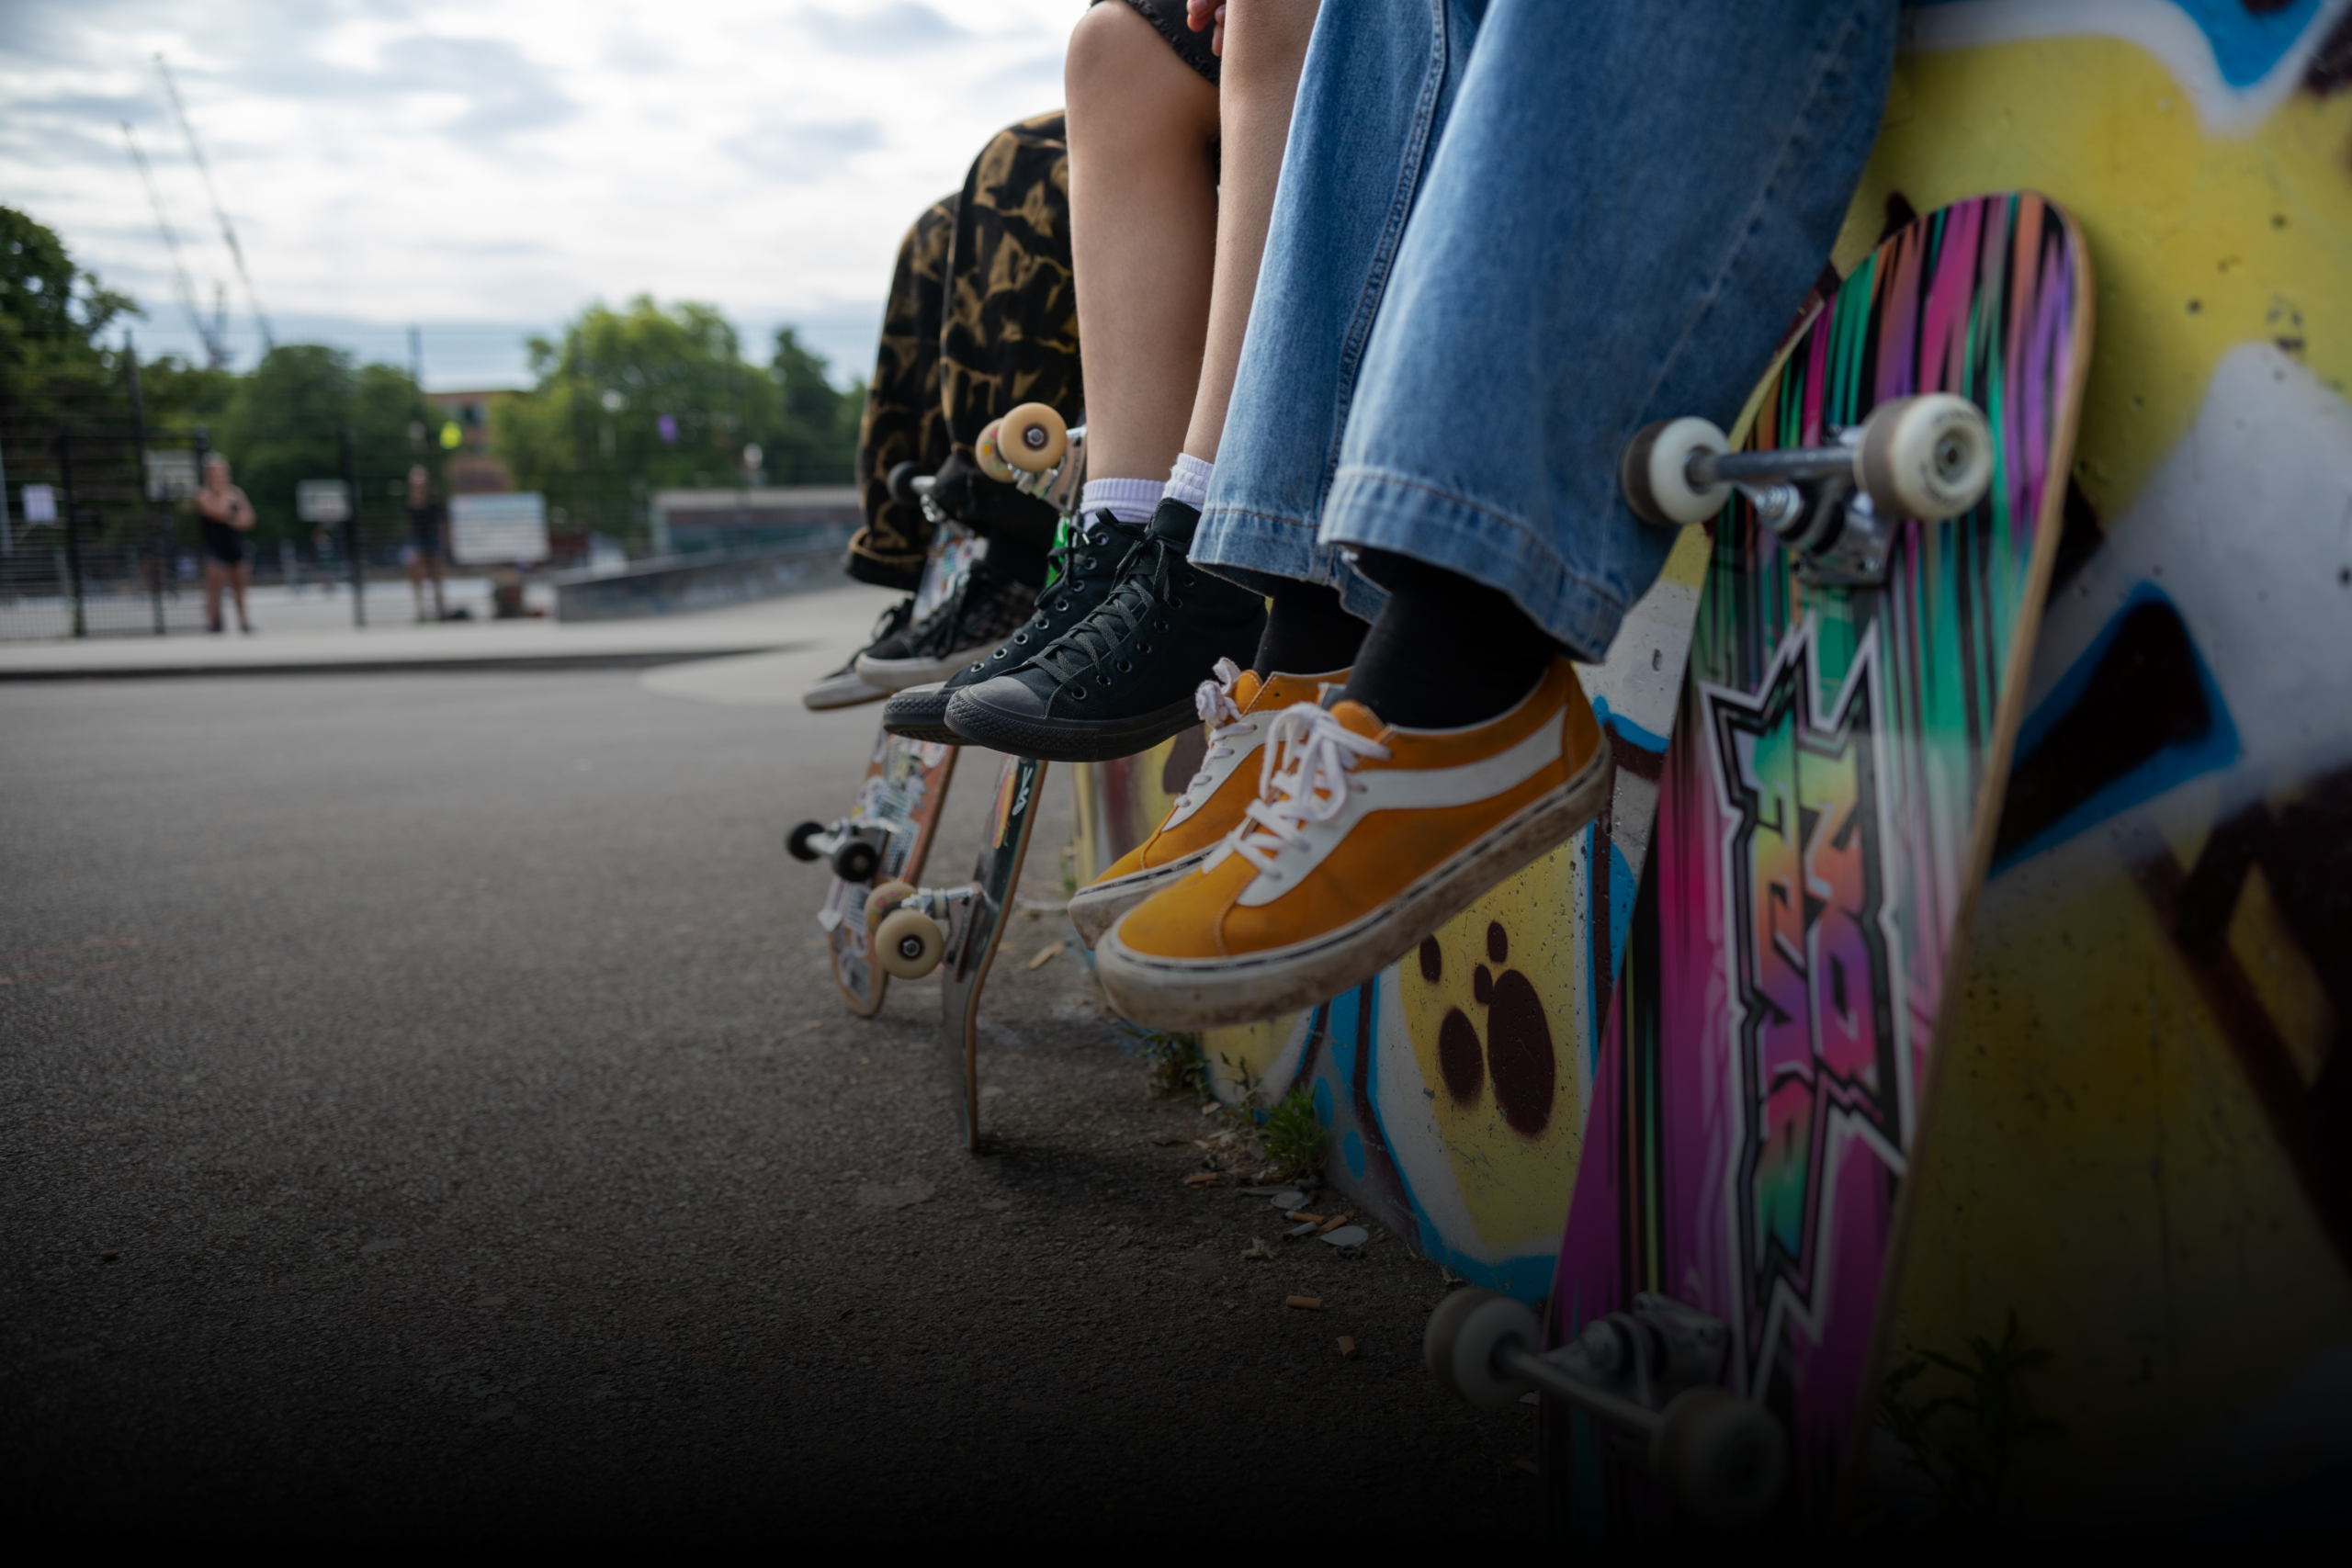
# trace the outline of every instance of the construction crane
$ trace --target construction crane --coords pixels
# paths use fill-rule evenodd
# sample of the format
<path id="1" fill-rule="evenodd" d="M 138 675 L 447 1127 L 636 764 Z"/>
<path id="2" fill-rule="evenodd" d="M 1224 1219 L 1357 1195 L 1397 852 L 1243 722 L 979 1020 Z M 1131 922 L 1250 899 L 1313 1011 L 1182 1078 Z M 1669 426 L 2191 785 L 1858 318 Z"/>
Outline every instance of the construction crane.
<path id="1" fill-rule="evenodd" d="M 164 56 L 159 51 L 154 58 L 167 96 L 188 144 L 190 153 L 202 177 L 215 216 L 253 312 L 266 353 L 275 348 L 274 334 L 253 286 L 232 221 L 220 202 L 204 154 Z"/>
<path id="2" fill-rule="evenodd" d="M 204 347 L 209 367 L 216 369 L 225 367 L 229 358 L 225 337 L 225 309 L 217 320 L 209 322 L 203 314 L 175 231 L 168 219 L 151 172 L 129 121 L 119 122 L 132 159 L 148 195 L 175 272 L 176 292 Z"/>

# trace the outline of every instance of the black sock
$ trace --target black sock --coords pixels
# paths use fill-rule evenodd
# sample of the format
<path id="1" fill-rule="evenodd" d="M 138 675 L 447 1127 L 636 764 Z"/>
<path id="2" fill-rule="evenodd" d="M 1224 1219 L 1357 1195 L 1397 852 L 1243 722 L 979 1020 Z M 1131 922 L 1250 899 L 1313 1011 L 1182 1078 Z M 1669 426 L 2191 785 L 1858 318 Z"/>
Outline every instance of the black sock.
<path id="1" fill-rule="evenodd" d="M 1300 580 L 1286 580 L 1273 591 L 1272 611 L 1253 664 L 1261 680 L 1277 672 L 1292 675 L 1317 674 L 1345 669 L 1353 663 L 1369 628 L 1367 624 L 1343 609 L 1336 588 Z"/>
<path id="2" fill-rule="evenodd" d="M 1043 591 L 1050 567 L 1046 547 L 1026 536 L 1017 536 L 1010 531 L 999 529 L 989 533 L 987 558 L 995 569 L 1016 582 L 1034 591 Z"/>
<path id="3" fill-rule="evenodd" d="M 1391 597 L 1366 637 L 1346 690 L 1346 697 L 1362 703 L 1387 724 L 1408 728 L 1455 728 L 1481 723 L 1502 714 L 1526 696 L 1561 649 L 1505 593 L 1461 576 L 1417 562 L 1399 560 L 1391 575 Z"/>

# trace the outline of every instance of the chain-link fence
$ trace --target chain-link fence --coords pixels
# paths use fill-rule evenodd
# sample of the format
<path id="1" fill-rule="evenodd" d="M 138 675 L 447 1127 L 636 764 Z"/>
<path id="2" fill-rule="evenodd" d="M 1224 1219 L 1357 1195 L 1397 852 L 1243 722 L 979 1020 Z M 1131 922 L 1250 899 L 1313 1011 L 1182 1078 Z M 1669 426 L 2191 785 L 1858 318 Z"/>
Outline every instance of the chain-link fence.
<path id="1" fill-rule="evenodd" d="M 111 385 L 48 389 L 40 413 L 0 398 L 0 641 L 112 636 L 159 636 L 206 630 L 203 544 L 194 500 L 208 439 L 202 427 L 158 428 L 146 423 L 138 399 L 136 368 L 127 357 Z M 415 455 L 404 446 L 359 443 L 346 427 L 325 433 L 342 453 L 340 480 L 356 501 L 356 516 L 331 525 L 305 525 L 298 537 L 250 536 L 243 545 L 253 583 L 343 593 L 359 620 L 372 601 L 381 615 L 406 615 L 405 597 L 388 594 L 403 574 L 410 528 L 405 504 L 407 475 Z"/>

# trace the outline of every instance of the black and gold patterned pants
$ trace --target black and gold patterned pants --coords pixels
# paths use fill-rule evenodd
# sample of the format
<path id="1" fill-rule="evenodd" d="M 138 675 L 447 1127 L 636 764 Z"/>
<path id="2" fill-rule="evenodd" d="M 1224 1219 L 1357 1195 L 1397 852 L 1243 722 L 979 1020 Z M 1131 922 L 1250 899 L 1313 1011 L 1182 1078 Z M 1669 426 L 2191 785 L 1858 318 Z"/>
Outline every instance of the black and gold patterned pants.
<path id="1" fill-rule="evenodd" d="M 919 579 L 931 538 L 922 510 L 890 498 L 886 477 L 901 461 L 939 475 L 940 503 L 958 520 L 1040 560 L 1057 521 L 1051 506 L 981 477 L 972 460 L 973 444 L 985 425 L 1023 401 L 1046 401 L 1076 423 L 1084 406 L 1069 235 L 1068 159 L 1063 117 L 1058 111 L 1017 122 L 993 137 L 974 162 L 961 193 L 932 204 L 910 229 L 900 249 L 861 427 L 855 473 L 866 524 L 850 545 L 849 573 L 861 581 L 911 590 Z"/>

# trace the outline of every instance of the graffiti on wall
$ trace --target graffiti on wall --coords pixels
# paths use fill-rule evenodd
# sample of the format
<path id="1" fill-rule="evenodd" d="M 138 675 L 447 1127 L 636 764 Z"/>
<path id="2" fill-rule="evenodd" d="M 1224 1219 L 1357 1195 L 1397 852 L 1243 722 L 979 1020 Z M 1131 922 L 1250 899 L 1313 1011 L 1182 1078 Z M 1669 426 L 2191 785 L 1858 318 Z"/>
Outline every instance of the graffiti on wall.
<path id="1" fill-rule="evenodd" d="M 2027 185 L 2065 203 L 2087 231 L 2100 277 L 2098 342 L 2078 446 L 2074 500 L 2028 693 L 2030 705 L 1918 1181 L 1917 1221 L 1895 1297 L 1897 1350 L 1997 1333 L 2012 1307 L 2052 1355 L 2026 1391 L 2064 1435 L 2030 1447 L 2012 1475 L 2013 1502 L 2084 1509 L 2137 1529 L 2190 1512 L 2244 1508 L 2352 1459 L 2342 1391 L 2352 1337 L 2352 10 L 2343 0 L 2048 0 L 1922 6 L 1849 240 L 1859 247 L 1897 201 L 1922 210 L 1981 188 Z"/>

